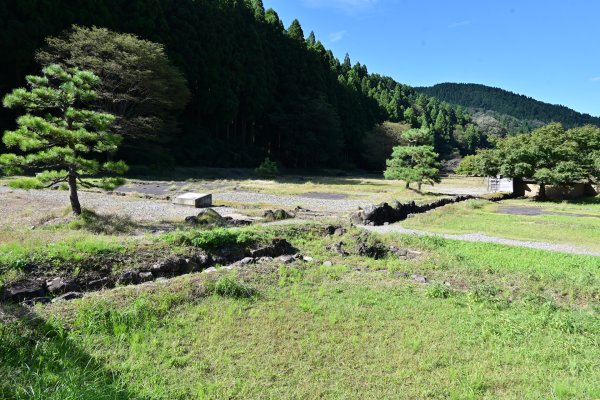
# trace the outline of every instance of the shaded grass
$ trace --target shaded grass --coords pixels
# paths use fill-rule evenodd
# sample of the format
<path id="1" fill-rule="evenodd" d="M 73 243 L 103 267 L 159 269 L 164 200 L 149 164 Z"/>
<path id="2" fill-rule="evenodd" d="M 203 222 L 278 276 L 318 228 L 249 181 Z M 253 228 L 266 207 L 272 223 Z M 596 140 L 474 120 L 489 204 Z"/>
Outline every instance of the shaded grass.
<path id="1" fill-rule="evenodd" d="M 91 210 L 85 209 L 82 210 L 82 214 L 67 224 L 68 229 L 81 230 L 86 230 L 93 233 L 110 235 L 130 233 L 137 225 L 129 217 L 114 215 L 104 215 L 98 214 Z"/>
<path id="2" fill-rule="evenodd" d="M 14 306 L 1 305 L 0 311 L 0 347 L 0 399 L 48 399 L 77 400 L 81 399 L 94 400 L 108 399 L 115 400 L 133 398 L 118 376 L 112 371 L 107 370 L 82 349 L 83 346 L 75 342 L 71 336 L 58 321 L 50 322 L 44 321 L 31 314 L 24 316 L 24 311 Z M 7 316 L 19 314 L 20 318 L 12 321 L 6 321 Z"/>

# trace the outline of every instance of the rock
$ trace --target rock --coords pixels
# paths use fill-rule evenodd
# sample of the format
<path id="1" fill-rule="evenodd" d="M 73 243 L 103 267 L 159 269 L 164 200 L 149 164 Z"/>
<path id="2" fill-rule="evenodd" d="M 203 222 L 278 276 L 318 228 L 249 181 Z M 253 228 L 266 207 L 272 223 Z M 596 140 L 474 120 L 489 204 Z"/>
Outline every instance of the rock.
<path id="1" fill-rule="evenodd" d="M 242 265 L 246 265 L 253 264 L 256 260 L 254 258 L 250 257 L 246 257 L 241 260 L 238 262 Z"/>
<path id="2" fill-rule="evenodd" d="M 198 218 L 195 216 L 189 216 L 185 218 L 185 222 L 189 224 L 194 225 L 198 223 Z"/>
<path id="3" fill-rule="evenodd" d="M 330 244 L 332 245 L 326 247 L 326 250 L 333 252 L 342 256 L 348 256 L 349 254 L 348 252 L 343 249 L 344 242 L 337 242 L 337 243 Z"/>
<path id="4" fill-rule="evenodd" d="M 29 299 L 24 301 L 24 304 L 30 306 L 32 306 L 36 304 L 47 304 L 51 302 L 51 299 L 48 297 L 34 297 L 36 298 Z"/>
<path id="5" fill-rule="evenodd" d="M 209 254 L 205 253 L 199 253 L 194 256 L 194 260 L 201 268 L 210 266 L 212 263 L 212 258 Z"/>
<path id="6" fill-rule="evenodd" d="M 308 262 L 313 262 L 314 260 L 314 258 L 309 256 L 304 256 L 303 259 L 303 261 Z"/>
<path id="7" fill-rule="evenodd" d="M 338 236 L 343 236 L 346 232 L 347 231 L 343 228 L 341 227 L 336 229 L 335 230 L 333 234 L 333 235 Z"/>
<path id="8" fill-rule="evenodd" d="M 408 278 L 409 276 L 409 274 L 404 272 L 394 272 L 393 275 L 396 278 Z"/>
<path id="9" fill-rule="evenodd" d="M 192 259 L 185 259 L 185 261 L 182 266 L 180 270 L 181 274 L 188 274 L 194 272 L 200 271 L 200 266 Z"/>
<path id="10" fill-rule="evenodd" d="M 233 218 L 229 220 L 229 225 L 234 226 L 247 226 L 252 224 L 254 222 L 253 221 L 249 219 L 245 219 L 237 218 L 235 219 Z"/>
<path id="11" fill-rule="evenodd" d="M 215 267 L 211 267 L 206 269 L 202 272 L 205 273 L 216 273 L 217 271 L 217 269 Z"/>
<path id="12" fill-rule="evenodd" d="M 69 292 L 67 293 L 62 295 L 52 300 L 53 304 L 55 302 L 66 301 L 75 299 L 83 297 L 83 293 L 79 292 Z"/>
<path id="13" fill-rule="evenodd" d="M 280 256 L 279 259 L 283 264 L 289 264 L 293 262 L 295 260 L 293 256 L 289 255 L 283 255 L 285 256 Z"/>
<path id="14" fill-rule="evenodd" d="M 328 267 L 332 267 L 333 265 L 334 264 L 330 261 L 325 261 L 323 264 L 323 266 Z"/>
<path id="15" fill-rule="evenodd" d="M 298 251 L 286 240 L 277 238 L 272 240 L 272 243 L 266 246 L 250 251 L 250 255 L 255 258 L 267 256 L 268 257 L 278 257 L 284 255 L 293 254 Z"/>
<path id="16" fill-rule="evenodd" d="M 4 290 L 3 296 L 3 300 L 18 302 L 28 299 L 39 297 L 43 297 L 46 293 L 46 289 L 42 283 L 34 282 L 25 282 L 27 283 L 17 284 L 8 288 Z"/>
<path id="17" fill-rule="evenodd" d="M 391 246 L 389 249 L 390 252 L 402 258 L 406 258 L 407 254 L 407 250 L 398 248 L 394 246 Z"/>
<path id="18" fill-rule="evenodd" d="M 257 260 L 259 264 L 260 263 L 266 263 L 274 261 L 272 257 L 268 257 L 264 256 L 266 257 L 261 257 Z"/>
<path id="19" fill-rule="evenodd" d="M 186 264 L 186 259 L 182 257 L 171 257 L 153 265 L 150 269 L 153 275 L 157 277 L 164 275 L 173 275 L 178 274 L 181 270 Z"/>
<path id="20" fill-rule="evenodd" d="M 214 264 L 224 265 L 238 261 L 242 259 L 248 255 L 243 248 L 234 246 L 218 248 L 212 256 Z"/>
<path id="21" fill-rule="evenodd" d="M 373 223 L 375 225 L 381 225 L 385 222 L 394 220 L 396 217 L 396 210 L 387 203 L 381 203 L 383 204 L 368 206 L 363 211 L 363 218 L 365 222 Z"/>
<path id="22" fill-rule="evenodd" d="M 138 275 L 140 283 L 152 281 L 154 278 L 153 274 L 150 272 L 140 272 Z"/>
<path id="23" fill-rule="evenodd" d="M 376 239 L 372 237 L 367 233 L 363 231 L 358 237 L 356 243 L 355 251 L 358 255 L 367 257 L 375 259 L 379 259 L 383 258 L 387 255 L 388 249 L 380 242 Z"/>
<path id="24" fill-rule="evenodd" d="M 391 205 L 384 203 L 367 207 L 352 214 L 350 218 L 352 223 L 374 226 L 378 226 L 401 221 L 412 215 L 426 212 L 430 210 L 450 204 L 459 202 L 474 198 L 473 196 L 458 196 L 454 198 L 444 198 L 428 204 L 416 205 L 414 201 L 404 204 L 394 201 Z"/>
<path id="25" fill-rule="evenodd" d="M 330 225 L 324 228 L 326 234 L 329 235 L 333 235 L 337 228 L 338 227 Z"/>
<path id="26" fill-rule="evenodd" d="M 227 221 L 219 213 L 209 207 L 208 209 L 202 210 L 197 216 L 197 224 L 204 225 L 225 225 Z"/>
<path id="27" fill-rule="evenodd" d="M 359 225 L 366 224 L 366 222 L 364 216 L 364 212 L 361 208 L 359 210 L 351 214 L 350 218 L 351 224 L 355 225 Z"/>
<path id="28" fill-rule="evenodd" d="M 139 283 L 139 276 L 137 272 L 132 270 L 128 270 L 122 272 L 117 280 L 117 283 L 121 285 L 126 285 L 135 284 Z"/>
<path id="29" fill-rule="evenodd" d="M 108 278 L 104 277 L 99 279 L 91 281 L 86 284 L 86 288 L 89 290 L 98 290 L 102 289 L 111 285 L 111 281 Z"/>
<path id="30" fill-rule="evenodd" d="M 264 211 L 263 216 L 264 220 L 269 222 L 276 221 L 286 220 L 287 219 L 293 218 L 295 217 L 282 209 L 279 209 L 274 211 L 270 210 Z"/>
<path id="31" fill-rule="evenodd" d="M 79 290 L 78 286 L 72 281 L 64 279 L 60 277 L 58 277 L 51 280 L 46 281 L 46 286 L 49 293 L 55 294 L 64 293 Z"/>
<path id="32" fill-rule="evenodd" d="M 427 277 L 420 275 L 416 274 L 412 274 L 411 277 L 412 280 L 419 283 L 427 283 L 428 281 Z"/>
<path id="33" fill-rule="evenodd" d="M 171 202 L 174 204 L 193 206 L 194 208 L 209 207 L 212 205 L 212 194 L 205 194 L 195 193 L 189 192 L 191 193 L 186 193 L 178 196 Z"/>
<path id="34" fill-rule="evenodd" d="M 408 259 L 414 259 L 419 257 L 423 254 L 421 252 L 409 250 L 408 252 L 407 250 L 406 257 Z"/>

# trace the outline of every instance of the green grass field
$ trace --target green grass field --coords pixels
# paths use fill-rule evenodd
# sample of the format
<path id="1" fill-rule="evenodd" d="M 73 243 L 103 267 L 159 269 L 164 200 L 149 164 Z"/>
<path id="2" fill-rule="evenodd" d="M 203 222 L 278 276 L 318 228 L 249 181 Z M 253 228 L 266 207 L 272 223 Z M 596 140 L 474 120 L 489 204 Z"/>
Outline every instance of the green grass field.
<path id="1" fill-rule="evenodd" d="M 436 238 L 389 235 L 372 240 L 424 252 L 417 260 L 402 260 L 392 257 L 376 260 L 355 255 L 344 258 L 324 248 L 341 238 L 324 237 L 316 227 L 273 227 L 248 229 L 248 236 L 284 236 L 305 254 L 333 262 L 331 267 L 305 263 L 249 267 L 236 275 L 224 272 L 217 277 L 197 274 L 176 278 L 163 285 L 129 287 L 118 291 L 90 294 L 81 300 L 38 307 L 34 316 L 23 318 L 20 307 L 1 306 L 4 317 L 0 327 L 0 398 L 33 399 L 174 399 L 311 398 L 590 399 L 600 397 L 600 270 L 597 258 L 478 243 L 463 243 Z M 424 274 L 430 279 L 430 285 L 417 284 L 395 272 Z M 349 249 L 360 231 L 352 230 L 341 239 Z M 185 237 L 208 237 L 189 233 Z"/>
<path id="2" fill-rule="evenodd" d="M 0 399 L 356 399 L 600 399 L 600 258 L 493 244 L 453 241 L 434 236 L 383 235 L 367 237 L 370 244 L 414 250 L 422 254 L 411 261 L 391 255 L 378 259 L 357 255 L 356 247 L 364 234 L 360 228 L 351 228 L 342 236 L 326 236 L 323 221 L 287 226 L 254 226 L 237 229 L 182 229 L 171 233 L 149 234 L 125 218 L 88 214 L 77 220 L 59 213 L 55 222 L 32 228 L 9 219 L 0 221 L 0 285 L 29 276 L 31 265 L 44 265 L 47 274 L 82 273 L 108 264 L 117 269 L 134 267 L 135 262 L 171 254 L 189 254 L 199 248 L 213 250 L 226 246 L 266 242 L 282 236 L 316 262 L 270 263 L 247 266 L 235 273 L 193 274 L 150 285 L 131 286 L 87 294 L 83 299 L 35 307 L 32 311 L 20 305 L 0 303 Z M 517 199 L 494 204 L 480 200 L 457 204 L 403 221 L 403 226 L 435 232 L 481 232 L 492 236 L 570 244 L 590 249 L 600 250 L 600 218 L 559 215 L 513 215 L 496 213 L 498 206 L 534 207 L 553 212 L 600 215 L 597 200 L 574 203 L 543 203 Z M 424 202 L 436 196 L 406 191 L 399 183 L 367 178 L 323 177 L 300 182 L 288 182 L 239 180 L 238 184 L 263 192 L 282 195 L 309 192 L 340 193 L 359 199 L 363 190 L 371 200 L 414 199 Z M 469 182 L 459 179 L 445 181 L 446 188 L 469 186 Z M 330 248 L 339 242 L 351 254 L 343 256 Z M 427 284 L 414 282 L 413 274 L 427 277 Z"/>
<path id="3" fill-rule="evenodd" d="M 505 200 L 498 204 L 475 200 L 449 206 L 442 209 L 418 215 L 401 223 L 403 227 L 441 233 L 461 234 L 466 233 L 481 233 L 492 236 L 522 240 L 569 244 L 584 249 L 600 251 L 600 210 L 597 204 L 543 203 L 520 200 Z M 546 215 L 514 215 L 499 213 L 497 208 L 506 206 L 535 207 L 546 211 L 578 214 L 590 216 Z"/>

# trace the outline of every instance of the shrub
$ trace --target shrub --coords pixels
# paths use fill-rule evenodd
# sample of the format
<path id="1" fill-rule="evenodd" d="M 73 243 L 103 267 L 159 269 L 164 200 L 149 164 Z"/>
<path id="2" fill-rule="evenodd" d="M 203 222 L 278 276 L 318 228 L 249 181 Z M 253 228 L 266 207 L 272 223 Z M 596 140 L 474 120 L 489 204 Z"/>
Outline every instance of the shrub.
<path id="1" fill-rule="evenodd" d="M 253 296 L 254 290 L 243 283 L 239 281 L 238 277 L 234 274 L 230 274 L 219 277 L 216 281 L 208 282 L 208 292 L 224 297 L 239 298 L 248 298 Z"/>
<path id="2" fill-rule="evenodd" d="M 232 229 L 222 228 L 217 228 L 209 230 L 179 231 L 166 234 L 163 238 L 168 242 L 175 245 L 192 246 L 201 248 L 207 250 L 214 250 L 222 247 L 235 245 L 246 246 L 256 241 L 256 237 L 255 233 L 246 229 L 230 228 Z"/>
<path id="3" fill-rule="evenodd" d="M 471 199 L 466 202 L 466 207 L 470 209 L 482 209 L 485 205 L 487 202 L 483 200 L 477 199 Z"/>
<path id="4" fill-rule="evenodd" d="M 445 299 L 449 297 L 452 293 L 451 289 L 446 285 L 438 282 L 434 282 L 436 283 L 433 283 L 427 288 L 426 295 L 431 298 L 438 298 Z"/>
<path id="5" fill-rule="evenodd" d="M 37 178 L 29 177 L 26 178 L 20 178 L 11 180 L 8 182 L 8 186 L 14 189 L 39 189 L 44 186 Z"/>
<path id="6" fill-rule="evenodd" d="M 255 170 L 256 173 L 260 175 L 267 176 L 275 176 L 279 174 L 279 169 L 277 164 L 275 161 L 271 161 L 269 157 L 268 157 L 264 159 L 264 160 Z"/>

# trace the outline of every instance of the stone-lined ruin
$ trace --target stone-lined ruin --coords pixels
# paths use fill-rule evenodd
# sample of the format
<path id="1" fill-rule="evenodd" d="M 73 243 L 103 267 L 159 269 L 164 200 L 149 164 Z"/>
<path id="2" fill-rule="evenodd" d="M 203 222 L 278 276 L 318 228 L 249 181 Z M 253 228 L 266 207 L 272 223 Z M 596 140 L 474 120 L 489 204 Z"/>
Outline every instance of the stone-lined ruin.
<path id="1" fill-rule="evenodd" d="M 399 222 L 406 219 L 410 215 L 423 213 L 440 207 L 476 198 L 475 196 L 467 195 L 451 198 L 444 198 L 427 204 L 417 205 L 414 201 L 409 203 L 400 203 L 396 201 L 391 204 L 383 203 L 376 205 L 369 206 L 352 214 L 351 219 L 352 223 L 366 225 L 380 226 L 389 223 Z"/>

